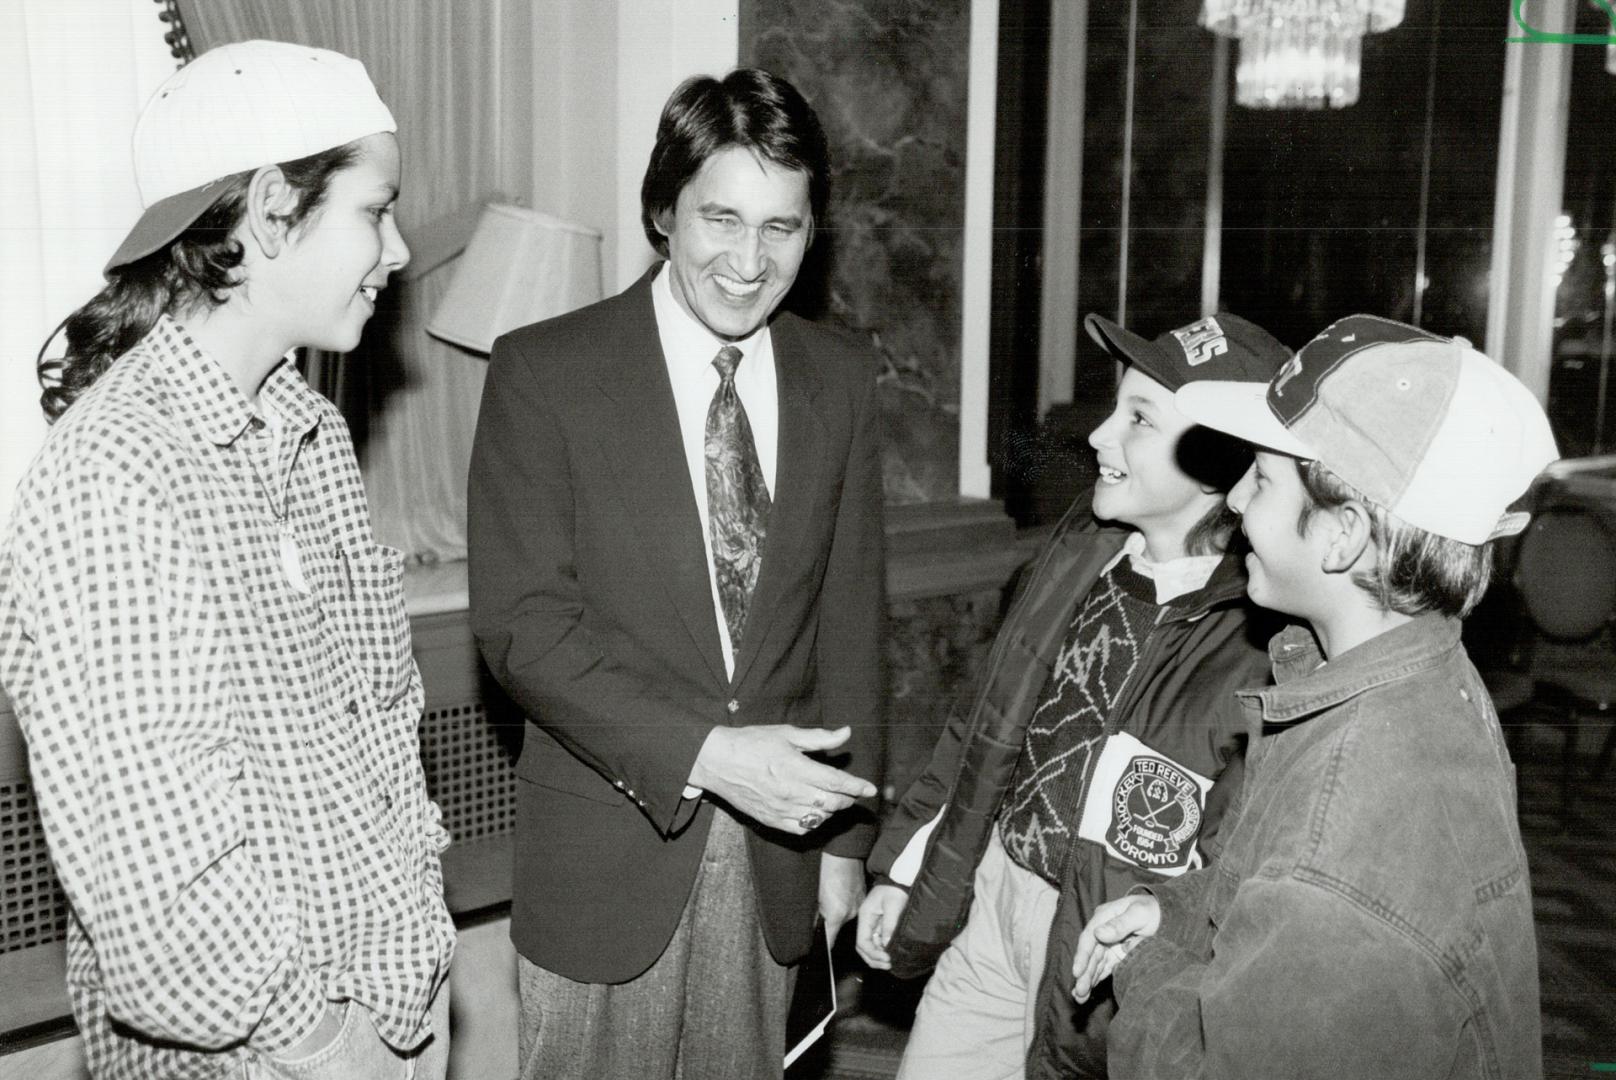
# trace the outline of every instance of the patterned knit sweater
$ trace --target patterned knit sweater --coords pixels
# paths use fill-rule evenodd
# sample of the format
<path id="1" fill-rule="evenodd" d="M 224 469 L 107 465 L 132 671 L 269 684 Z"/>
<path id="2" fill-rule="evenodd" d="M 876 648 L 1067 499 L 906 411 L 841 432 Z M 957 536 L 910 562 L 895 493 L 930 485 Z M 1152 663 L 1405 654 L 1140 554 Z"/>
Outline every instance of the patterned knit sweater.
<path id="1" fill-rule="evenodd" d="M 1013 861 L 1059 888 L 1075 841 L 1090 759 L 1104 740 L 1106 722 L 1164 608 L 1156 602 L 1155 583 L 1132 568 L 1126 557 L 1100 577 L 1077 612 L 1027 729 L 1026 740 L 999 821 L 1001 840 Z"/>

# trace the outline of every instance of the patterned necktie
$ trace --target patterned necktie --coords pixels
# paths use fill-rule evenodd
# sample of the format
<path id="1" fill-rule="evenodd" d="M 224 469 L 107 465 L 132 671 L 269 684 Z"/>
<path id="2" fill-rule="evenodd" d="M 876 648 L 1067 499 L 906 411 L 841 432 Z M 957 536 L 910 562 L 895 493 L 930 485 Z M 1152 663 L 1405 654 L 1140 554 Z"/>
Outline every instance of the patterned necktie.
<path id="1" fill-rule="evenodd" d="M 734 386 L 734 372 L 743 355 L 737 347 L 725 346 L 712 361 L 722 380 L 707 413 L 704 447 L 710 534 L 719 596 L 733 648 L 738 650 L 750 599 L 758 577 L 771 502 L 744 407 Z"/>

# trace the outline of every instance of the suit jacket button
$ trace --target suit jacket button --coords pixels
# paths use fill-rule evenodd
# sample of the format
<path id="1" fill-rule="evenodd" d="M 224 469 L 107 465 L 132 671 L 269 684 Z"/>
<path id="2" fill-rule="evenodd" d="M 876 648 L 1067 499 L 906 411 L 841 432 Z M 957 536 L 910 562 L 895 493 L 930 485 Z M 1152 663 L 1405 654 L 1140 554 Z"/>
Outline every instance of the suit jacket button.
<path id="1" fill-rule="evenodd" d="M 729 713 L 734 714 L 738 712 L 740 707 L 738 700 L 733 699 L 728 702 L 726 707 Z"/>
<path id="2" fill-rule="evenodd" d="M 357 716 L 361 710 L 356 699 L 354 700 L 350 700 L 347 706 L 347 713 L 352 716 Z"/>

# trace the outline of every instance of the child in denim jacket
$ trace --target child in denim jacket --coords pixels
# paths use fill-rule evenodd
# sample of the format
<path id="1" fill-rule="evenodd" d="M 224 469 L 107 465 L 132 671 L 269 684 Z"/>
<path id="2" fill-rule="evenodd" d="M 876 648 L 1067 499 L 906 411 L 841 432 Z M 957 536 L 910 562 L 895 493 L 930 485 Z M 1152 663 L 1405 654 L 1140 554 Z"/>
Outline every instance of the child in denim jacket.
<path id="1" fill-rule="evenodd" d="M 1370 316 L 1351 316 L 1321 332 L 1266 388 L 1199 382 L 1175 395 L 1186 416 L 1254 443 L 1257 461 L 1228 497 L 1249 541 L 1249 595 L 1258 603 L 1307 621 L 1278 634 L 1269 646 L 1277 686 L 1239 694 L 1251 727 L 1244 791 L 1225 822 L 1221 862 L 1101 906 L 1082 933 L 1074 960 L 1074 996 L 1081 1000 L 1114 969 L 1119 1012 L 1109 1035 L 1113 1075 L 1132 1077 L 1539 1077 L 1542 1070 L 1537 966 L 1527 865 L 1516 820 L 1513 772 L 1490 700 L 1460 641 L 1460 622 L 1488 587 L 1492 539 L 1521 531 L 1527 516 L 1508 509 L 1557 455 L 1545 416 L 1529 390 L 1466 343 Z"/>

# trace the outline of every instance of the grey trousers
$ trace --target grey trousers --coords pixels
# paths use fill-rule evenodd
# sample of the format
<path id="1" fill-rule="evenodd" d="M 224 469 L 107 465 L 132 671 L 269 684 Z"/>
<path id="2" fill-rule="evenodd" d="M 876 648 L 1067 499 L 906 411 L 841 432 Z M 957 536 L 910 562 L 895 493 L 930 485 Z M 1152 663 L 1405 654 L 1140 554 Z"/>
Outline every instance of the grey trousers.
<path id="1" fill-rule="evenodd" d="M 758 916 L 744 826 L 718 807 L 689 901 L 667 949 L 646 973 L 624 984 L 578 983 L 518 958 L 522 1016 L 519 1042 L 520 1080 L 768 1080 L 782 1076 L 786 1015 L 794 973 L 770 956 Z"/>

